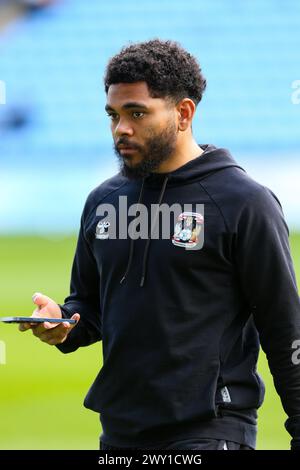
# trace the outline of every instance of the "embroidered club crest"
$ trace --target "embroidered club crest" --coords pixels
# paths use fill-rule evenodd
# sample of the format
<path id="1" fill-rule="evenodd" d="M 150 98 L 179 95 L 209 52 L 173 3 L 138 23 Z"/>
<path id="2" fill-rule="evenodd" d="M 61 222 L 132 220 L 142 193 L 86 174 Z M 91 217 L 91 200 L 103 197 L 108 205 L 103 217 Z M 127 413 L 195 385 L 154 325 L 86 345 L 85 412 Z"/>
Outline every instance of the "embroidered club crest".
<path id="1" fill-rule="evenodd" d="M 203 229 L 204 218 L 202 214 L 194 212 L 182 212 L 178 217 L 177 222 L 175 226 L 174 234 L 172 238 L 172 242 L 174 245 L 183 247 L 189 249 L 196 247 L 200 242 L 200 234 Z"/>
<path id="2" fill-rule="evenodd" d="M 109 234 L 108 229 L 110 225 L 110 221 L 100 220 L 97 225 L 96 228 L 95 238 L 98 239 L 107 239 L 109 238 Z"/>

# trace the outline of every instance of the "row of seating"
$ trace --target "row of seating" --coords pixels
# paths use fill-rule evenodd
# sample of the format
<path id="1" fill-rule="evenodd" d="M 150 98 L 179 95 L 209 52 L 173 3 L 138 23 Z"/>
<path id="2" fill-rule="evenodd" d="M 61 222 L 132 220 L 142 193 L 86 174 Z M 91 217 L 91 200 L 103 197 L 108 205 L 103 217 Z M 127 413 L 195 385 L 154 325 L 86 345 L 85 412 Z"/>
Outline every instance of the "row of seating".
<path id="1" fill-rule="evenodd" d="M 114 160 L 108 119 L 104 111 L 105 97 L 102 81 L 108 59 L 127 43 L 157 37 L 176 40 L 197 56 L 207 80 L 207 89 L 197 113 L 194 130 L 198 142 L 214 144 L 229 148 L 237 159 L 250 154 L 252 160 L 273 159 L 274 153 L 288 155 L 292 158 L 298 153 L 300 107 L 292 103 L 293 82 L 299 78 L 300 33 L 299 28 L 300 1 L 296 0 L 279 1 L 257 0 L 246 2 L 215 0 L 207 2 L 163 0 L 153 2 L 132 0 L 109 2 L 78 0 L 60 0 L 51 6 L 15 22 L 0 35 L 0 79 L 6 83 L 6 105 L 0 105 L 0 167 L 12 171 L 21 171 L 25 168 L 41 168 L 41 172 L 50 167 L 69 168 L 64 177 L 72 179 L 72 170 L 80 176 L 80 168 L 97 175 L 100 182 L 103 178 L 102 167 L 108 168 Z"/>

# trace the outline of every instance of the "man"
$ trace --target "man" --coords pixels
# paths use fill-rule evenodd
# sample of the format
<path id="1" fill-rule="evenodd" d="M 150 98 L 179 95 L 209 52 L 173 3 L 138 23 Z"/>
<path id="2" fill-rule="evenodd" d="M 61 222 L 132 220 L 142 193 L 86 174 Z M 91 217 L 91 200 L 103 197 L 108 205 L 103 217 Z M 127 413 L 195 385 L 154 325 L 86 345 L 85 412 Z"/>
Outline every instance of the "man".
<path id="1" fill-rule="evenodd" d="M 102 339 L 104 364 L 85 399 L 85 406 L 99 413 L 103 431 L 100 442 L 100 449 L 128 448 L 187 449 L 254 449 L 256 444 L 256 427 L 257 411 L 264 399 L 264 385 L 256 370 L 260 341 L 267 356 L 276 387 L 287 415 L 286 427 L 292 436 L 292 449 L 300 448 L 300 367 L 293 358 L 295 340 L 300 337 L 300 305 L 289 247 L 288 231 L 279 201 L 270 190 L 251 179 L 226 150 L 209 145 L 198 145 L 192 135 L 192 121 L 206 84 L 196 59 L 174 42 L 154 40 L 131 45 L 110 60 L 105 74 L 106 110 L 110 118 L 115 150 L 120 162 L 120 172 L 92 191 L 85 204 L 72 272 L 71 293 L 60 306 L 43 294 L 36 294 L 33 302 L 38 306 L 33 315 L 77 319 L 77 326 L 66 323 L 58 325 L 25 326 L 44 342 L 57 346 L 64 354 Z M 160 225 L 160 211 L 164 222 L 171 222 L 169 235 Z M 176 215 L 167 210 L 175 204 L 181 208 Z"/>

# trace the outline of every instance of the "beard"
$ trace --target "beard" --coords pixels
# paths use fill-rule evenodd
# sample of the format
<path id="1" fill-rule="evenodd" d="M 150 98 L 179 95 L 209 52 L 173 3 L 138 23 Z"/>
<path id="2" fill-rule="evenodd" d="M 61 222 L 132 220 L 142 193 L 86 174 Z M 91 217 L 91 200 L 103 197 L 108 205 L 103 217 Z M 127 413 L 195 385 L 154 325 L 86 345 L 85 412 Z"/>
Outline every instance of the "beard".
<path id="1" fill-rule="evenodd" d="M 114 150 L 119 162 L 120 171 L 122 175 L 130 179 L 137 179 L 146 177 L 159 168 L 162 162 L 164 162 L 171 158 L 174 153 L 176 147 L 177 133 L 177 128 L 175 122 L 171 122 L 161 133 L 154 133 L 153 130 L 145 140 L 145 144 L 141 146 L 137 144 L 131 144 L 129 140 L 125 137 L 118 140 L 118 145 L 122 144 L 131 146 L 139 152 L 142 160 L 137 164 L 131 166 L 126 163 L 126 161 L 119 151 L 116 144 L 114 146 Z"/>

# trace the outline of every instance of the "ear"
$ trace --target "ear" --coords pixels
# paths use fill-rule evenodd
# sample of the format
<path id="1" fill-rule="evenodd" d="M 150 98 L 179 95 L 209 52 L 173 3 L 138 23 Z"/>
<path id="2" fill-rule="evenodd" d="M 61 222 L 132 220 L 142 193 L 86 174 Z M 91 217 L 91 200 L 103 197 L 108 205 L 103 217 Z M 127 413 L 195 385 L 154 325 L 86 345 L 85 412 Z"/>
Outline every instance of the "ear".
<path id="1" fill-rule="evenodd" d="M 188 98 L 183 99 L 177 103 L 176 107 L 178 115 L 178 130 L 181 131 L 186 131 L 190 126 L 191 128 L 192 120 L 196 110 L 196 106 L 193 100 L 192 100 Z"/>

